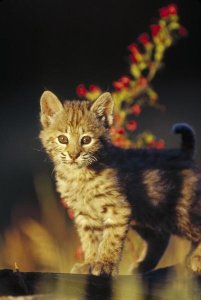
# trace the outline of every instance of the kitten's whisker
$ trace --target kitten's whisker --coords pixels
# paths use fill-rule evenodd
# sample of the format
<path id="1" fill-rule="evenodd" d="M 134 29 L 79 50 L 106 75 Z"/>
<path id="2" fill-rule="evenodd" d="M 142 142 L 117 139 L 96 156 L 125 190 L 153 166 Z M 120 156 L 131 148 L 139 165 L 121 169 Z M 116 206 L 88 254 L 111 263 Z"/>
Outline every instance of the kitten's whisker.
<path id="1" fill-rule="evenodd" d="M 96 162 L 97 160 L 97 158 L 93 156 L 91 156 L 91 160 L 92 162 Z"/>
<path id="2" fill-rule="evenodd" d="M 45 163 L 50 160 L 48 158 L 44 158 L 43 162 L 44 161 Z"/>
<path id="3" fill-rule="evenodd" d="M 56 170 L 56 167 L 54 167 L 51 174 L 51 178 L 53 176 Z"/>
<path id="4" fill-rule="evenodd" d="M 33 148 L 32 146 L 32 150 L 39 152 L 43 152 L 43 150 L 41 149 Z"/>

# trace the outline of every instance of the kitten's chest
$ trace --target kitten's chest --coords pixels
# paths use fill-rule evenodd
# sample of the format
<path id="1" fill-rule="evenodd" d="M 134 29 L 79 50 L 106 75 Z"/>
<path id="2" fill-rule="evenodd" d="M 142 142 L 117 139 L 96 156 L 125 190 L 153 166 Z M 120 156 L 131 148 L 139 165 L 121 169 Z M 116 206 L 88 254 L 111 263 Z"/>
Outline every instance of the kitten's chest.
<path id="1" fill-rule="evenodd" d="M 73 210 L 77 211 L 81 211 L 87 213 L 91 213 L 91 212 L 99 214 L 101 213 L 101 210 L 104 204 L 108 202 L 108 194 L 113 193 L 118 189 L 114 180 L 114 176 L 110 176 L 108 172 L 100 175 L 94 174 L 90 172 L 84 171 L 86 172 L 74 172 L 66 174 L 59 172 L 56 175 L 58 193 L 59 192 L 63 198 L 64 197 L 68 204 Z"/>

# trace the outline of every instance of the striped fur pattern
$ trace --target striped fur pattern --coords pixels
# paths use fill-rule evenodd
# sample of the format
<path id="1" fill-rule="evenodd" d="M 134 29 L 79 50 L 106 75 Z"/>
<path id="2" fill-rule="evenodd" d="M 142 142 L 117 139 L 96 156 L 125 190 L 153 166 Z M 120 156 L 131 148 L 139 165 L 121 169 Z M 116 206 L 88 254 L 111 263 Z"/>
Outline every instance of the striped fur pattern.
<path id="1" fill-rule="evenodd" d="M 182 149 L 158 150 L 146 150 L 122 149 L 115 147 L 110 143 L 109 128 L 112 124 L 113 102 L 110 93 L 104 93 L 93 103 L 86 101 L 65 101 L 63 105 L 53 93 L 46 91 L 41 98 L 41 119 L 42 129 L 40 133 L 40 138 L 45 149 L 54 163 L 57 189 L 68 205 L 74 211 L 75 222 L 85 255 L 84 263 L 75 265 L 72 272 L 99 275 L 103 274 L 112 275 L 118 274 L 118 267 L 128 228 L 132 226 L 147 243 L 147 250 L 143 258 L 139 263 L 138 270 L 144 272 L 152 269 L 157 265 L 167 246 L 171 234 L 175 234 L 186 238 L 192 242 L 192 250 L 186 261 L 188 268 L 195 272 L 201 272 L 201 195 L 200 184 L 201 178 L 192 158 L 194 150 L 194 133 L 188 124 L 177 124 L 174 128 L 174 132 L 182 135 Z"/>

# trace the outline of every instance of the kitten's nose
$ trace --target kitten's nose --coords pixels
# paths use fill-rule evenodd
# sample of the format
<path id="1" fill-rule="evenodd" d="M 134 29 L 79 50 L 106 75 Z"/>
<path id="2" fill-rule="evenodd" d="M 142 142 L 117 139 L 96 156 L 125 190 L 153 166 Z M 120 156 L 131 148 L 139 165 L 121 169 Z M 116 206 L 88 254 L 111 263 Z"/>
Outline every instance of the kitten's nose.
<path id="1" fill-rule="evenodd" d="M 78 153 L 69 153 L 70 158 L 74 160 L 78 158 L 80 154 Z"/>

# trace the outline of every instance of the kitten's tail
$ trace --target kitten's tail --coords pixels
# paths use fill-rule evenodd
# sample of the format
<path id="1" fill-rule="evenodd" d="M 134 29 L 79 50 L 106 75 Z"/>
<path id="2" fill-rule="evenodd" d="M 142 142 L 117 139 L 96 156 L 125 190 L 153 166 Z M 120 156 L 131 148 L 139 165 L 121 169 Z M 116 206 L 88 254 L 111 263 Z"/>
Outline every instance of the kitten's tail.
<path id="1" fill-rule="evenodd" d="M 189 125 L 185 123 L 177 123 L 172 127 L 172 131 L 176 134 L 181 134 L 182 138 L 181 144 L 181 148 L 182 152 L 190 156 L 191 159 L 194 155 L 195 149 L 195 133 L 192 127 Z"/>

